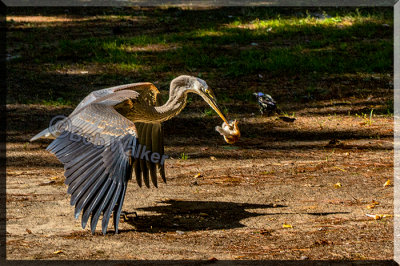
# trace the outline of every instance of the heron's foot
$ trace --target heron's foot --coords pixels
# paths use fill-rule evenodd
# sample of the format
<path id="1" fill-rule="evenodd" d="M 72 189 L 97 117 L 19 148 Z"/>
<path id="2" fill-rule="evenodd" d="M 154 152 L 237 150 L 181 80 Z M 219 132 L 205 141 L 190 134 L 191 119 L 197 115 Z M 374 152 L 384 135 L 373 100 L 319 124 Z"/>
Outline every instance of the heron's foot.
<path id="1" fill-rule="evenodd" d="M 136 216 L 132 219 L 137 219 L 138 217 L 138 216 L 137 212 L 129 212 L 123 211 L 122 210 L 121 215 L 125 222 L 130 220 L 131 218 L 132 220 L 131 216 L 130 218 L 129 215 L 133 214 Z"/>

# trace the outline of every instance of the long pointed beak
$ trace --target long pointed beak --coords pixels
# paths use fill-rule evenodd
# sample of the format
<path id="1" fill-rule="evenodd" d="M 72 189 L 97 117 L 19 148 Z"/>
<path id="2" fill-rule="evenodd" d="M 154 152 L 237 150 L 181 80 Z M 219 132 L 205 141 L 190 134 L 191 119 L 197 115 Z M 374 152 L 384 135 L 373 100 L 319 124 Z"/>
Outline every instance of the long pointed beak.
<path id="1" fill-rule="evenodd" d="M 215 112 L 216 110 L 216 112 L 227 125 L 229 126 L 229 123 L 224 115 L 220 110 L 214 99 L 210 99 L 210 98 L 206 96 L 204 97 L 203 97 L 206 102 L 212 107 Z"/>

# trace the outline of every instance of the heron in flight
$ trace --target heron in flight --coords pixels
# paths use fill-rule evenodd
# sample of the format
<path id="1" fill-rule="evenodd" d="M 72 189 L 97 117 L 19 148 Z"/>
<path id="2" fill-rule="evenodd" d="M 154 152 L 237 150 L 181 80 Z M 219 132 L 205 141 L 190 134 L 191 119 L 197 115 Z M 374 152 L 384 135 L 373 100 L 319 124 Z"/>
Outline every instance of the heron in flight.
<path id="1" fill-rule="evenodd" d="M 90 219 L 91 232 L 94 233 L 99 219 L 102 213 L 102 231 L 105 235 L 112 212 L 115 231 L 118 234 L 118 225 L 128 181 L 134 174 L 137 182 L 141 188 L 143 181 L 146 186 L 150 188 L 150 180 L 157 188 L 157 170 L 165 183 L 163 130 L 160 123 L 179 114 L 187 103 L 187 93 L 193 93 L 198 94 L 213 108 L 226 124 L 230 124 L 217 106 L 215 96 L 204 80 L 190 76 L 183 75 L 173 79 L 170 85 L 169 98 L 165 104 L 161 106 L 159 90 L 151 83 L 136 83 L 118 86 L 94 91 L 84 98 L 69 116 L 55 126 L 51 126 L 33 137 L 31 141 L 52 135 L 57 138 L 46 148 L 51 152 L 64 164 L 66 183 L 68 187 L 68 192 L 71 196 L 71 205 L 75 205 L 75 219 L 82 213 L 81 223 L 83 230 Z"/>

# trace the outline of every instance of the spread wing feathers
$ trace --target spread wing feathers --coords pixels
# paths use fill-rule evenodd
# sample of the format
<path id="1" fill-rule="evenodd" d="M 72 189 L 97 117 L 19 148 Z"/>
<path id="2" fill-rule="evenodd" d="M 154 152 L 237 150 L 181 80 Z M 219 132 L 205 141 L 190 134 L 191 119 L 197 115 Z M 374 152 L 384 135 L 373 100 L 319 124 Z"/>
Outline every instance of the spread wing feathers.
<path id="1" fill-rule="evenodd" d="M 79 112 L 84 108 L 93 102 L 99 99 L 103 99 L 107 96 L 112 95 L 111 97 L 115 97 L 115 93 L 121 91 L 127 92 L 134 91 L 138 91 L 142 89 L 143 88 L 149 87 L 153 87 L 158 91 L 156 87 L 153 84 L 146 82 L 142 83 L 134 83 L 117 86 L 99 90 L 95 91 L 92 92 L 88 95 L 80 102 L 71 115 L 73 115 Z"/>
<path id="2" fill-rule="evenodd" d="M 161 161 L 161 159 L 164 154 L 164 148 L 163 131 L 161 123 L 139 123 L 135 123 L 137 130 L 140 145 L 145 146 L 147 150 L 160 155 L 160 159 L 157 164 L 153 163 L 152 160 L 146 160 L 142 158 L 138 158 L 135 162 L 133 167 L 138 185 L 142 187 L 142 180 L 147 187 L 150 187 L 150 179 L 155 187 L 157 187 L 157 168 L 164 182 L 166 182 L 164 165 Z M 159 106 L 162 104 L 161 100 L 161 96 L 157 88 L 152 83 L 143 83 L 135 89 L 140 93 L 138 100 L 143 101 L 155 106 Z"/>
<path id="3" fill-rule="evenodd" d="M 102 222 L 102 233 L 106 233 L 110 217 L 113 211 L 115 232 L 118 232 L 118 223 L 128 181 L 131 176 L 133 153 L 138 144 L 136 128 L 133 123 L 118 113 L 112 106 L 116 103 L 139 95 L 133 91 L 118 91 L 95 100 L 70 117 L 70 122 L 61 135 L 50 144 L 47 149 L 53 153 L 64 165 L 66 178 L 65 182 L 68 186 L 68 192 L 71 196 L 71 205 L 75 205 L 75 215 L 77 219 L 82 211 L 82 225 L 84 229 L 91 216 L 90 226 L 93 234 L 101 214 L 103 215 Z"/>
<path id="4" fill-rule="evenodd" d="M 152 83 L 135 83 L 91 92 L 77 107 L 59 130 L 59 135 L 46 149 L 50 151 L 64 164 L 66 178 L 65 182 L 68 186 L 68 192 L 71 196 L 71 205 L 75 205 L 75 215 L 77 219 L 82 212 L 82 227 L 85 228 L 90 218 L 90 226 L 93 234 L 102 214 L 102 233 L 106 233 L 110 217 L 112 213 L 116 234 L 118 230 L 119 219 L 128 181 L 131 177 L 134 169 L 138 185 L 142 186 L 142 179 L 146 186 L 150 186 L 149 179 L 157 188 L 157 179 L 156 168 L 158 167 L 161 176 L 165 183 L 165 173 L 161 158 L 157 164 L 140 155 L 145 151 L 139 147 L 146 147 L 146 151 L 151 151 L 148 157 L 156 151 L 161 157 L 164 153 L 164 147 L 162 127 L 160 123 L 133 123 L 115 109 L 115 105 L 126 104 L 133 104 L 136 100 L 153 105 L 161 105 L 159 91 Z"/>
<path id="5" fill-rule="evenodd" d="M 151 157 L 150 160 L 141 157 L 136 159 L 133 166 L 137 182 L 139 186 L 142 186 L 143 181 L 146 187 L 150 187 L 150 179 L 154 186 L 157 187 L 157 168 L 164 182 L 166 182 L 164 167 L 164 163 L 161 163 L 161 159 L 164 153 L 163 133 L 161 123 L 155 123 L 154 124 L 148 123 L 135 123 L 136 128 L 138 133 L 138 140 L 141 145 L 142 153 L 144 149 L 152 152 L 152 155 L 159 154 L 160 156 L 157 164 L 152 162 Z"/>

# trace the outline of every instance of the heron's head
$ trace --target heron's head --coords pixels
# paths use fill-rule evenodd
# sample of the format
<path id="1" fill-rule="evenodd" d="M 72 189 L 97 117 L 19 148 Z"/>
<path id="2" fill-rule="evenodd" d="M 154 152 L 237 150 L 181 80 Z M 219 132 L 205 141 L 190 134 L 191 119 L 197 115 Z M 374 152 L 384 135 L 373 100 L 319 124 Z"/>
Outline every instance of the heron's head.
<path id="1" fill-rule="evenodd" d="M 201 96 L 209 105 L 221 118 L 223 121 L 229 125 L 224 115 L 219 108 L 217 104 L 216 98 L 212 90 L 208 87 L 207 83 L 203 80 L 199 78 L 195 78 L 197 79 L 193 82 L 192 88 L 193 90 L 192 92 L 197 94 Z"/>
<path id="2" fill-rule="evenodd" d="M 199 78 L 191 76 L 180 76 L 172 81 L 172 83 L 183 83 L 185 84 L 184 89 L 186 93 L 191 92 L 200 95 L 221 118 L 226 124 L 229 124 L 223 113 L 222 113 L 217 104 L 216 98 L 212 90 L 210 89 L 205 81 Z"/>

